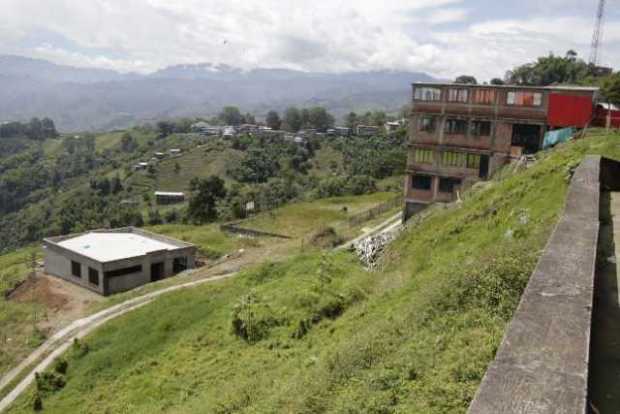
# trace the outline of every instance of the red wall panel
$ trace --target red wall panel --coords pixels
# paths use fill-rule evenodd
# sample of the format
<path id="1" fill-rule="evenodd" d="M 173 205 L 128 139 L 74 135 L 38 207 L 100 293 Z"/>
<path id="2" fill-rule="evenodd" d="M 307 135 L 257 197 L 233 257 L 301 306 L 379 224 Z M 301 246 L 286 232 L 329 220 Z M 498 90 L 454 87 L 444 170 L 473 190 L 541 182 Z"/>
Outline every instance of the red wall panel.
<path id="1" fill-rule="evenodd" d="M 572 127 L 583 128 L 589 123 L 593 116 L 593 104 L 592 97 L 588 96 L 564 95 L 556 93 L 550 95 L 548 115 L 548 124 L 553 127 Z"/>

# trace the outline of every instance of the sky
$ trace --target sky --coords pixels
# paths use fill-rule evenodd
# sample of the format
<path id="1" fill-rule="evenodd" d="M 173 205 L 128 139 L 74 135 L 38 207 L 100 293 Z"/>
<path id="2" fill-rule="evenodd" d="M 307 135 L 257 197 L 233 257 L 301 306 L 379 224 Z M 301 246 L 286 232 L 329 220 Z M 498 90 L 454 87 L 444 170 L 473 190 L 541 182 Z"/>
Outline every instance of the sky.
<path id="1" fill-rule="evenodd" d="M 60 64 L 111 69 L 126 72 L 148 73 L 174 64 L 221 63 L 245 69 L 277 67 L 320 72 L 383 70 L 421 71 L 442 78 L 450 78 L 463 74 L 475 75 L 480 81 L 503 76 L 505 72 L 515 66 L 551 52 L 562 55 L 572 48 L 588 60 L 597 0 L 285 0 L 0 0 L 0 54 L 11 54 L 44 59 Z M 619 0 L 609 0 L 600 63 L 618 68 L 620 64 L 620 13 Z"/>

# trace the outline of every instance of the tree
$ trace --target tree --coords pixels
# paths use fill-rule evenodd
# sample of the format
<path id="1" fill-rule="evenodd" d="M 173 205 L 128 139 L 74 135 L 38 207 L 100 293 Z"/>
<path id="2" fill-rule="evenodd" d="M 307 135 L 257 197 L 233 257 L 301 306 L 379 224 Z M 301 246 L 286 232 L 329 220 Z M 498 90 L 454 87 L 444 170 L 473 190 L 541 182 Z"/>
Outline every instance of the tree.
<path id="1" fill-rule="evenodd" d="M 54 123 L 51 119 L 46 117 L 41 120 L 41 126 L 42 134 L 43 138 L 47 139 L 48 138 L 57 138 L 59 135 L 57 131 Z"/>
<path id="2" fill-rule="evenodd" d="M 491 85 L 505 85 L 505 81 L 499 78 L 492 78 L 490 82 Z"/>
<path id="3" fill-rule="evenodd" d="M 292 132 L 296 132 L 299 131 L 302 125 L 302 120 L 300 111 L 295 107 L 289 107 L 285 112 L 284 118 L 284 122 L 288 130 Z"/>
<path id="4" fill-rule="evenodd" d="M 576 52 L 569 50 L 565 57 L 557 56 L 551 53 L 548 56 L 540 57 L 534 62 L 525 64 L 517 67 L 507 73 L 505 77 L 508 83 L 513 84 L 522 85 L 543 86 L 555 84 L 572 84 L 581 82 L 593 75 L 591 67 L 583 60 L 578 58 Z"/>
<path id="5" fill-rule="evenodd" d="M 253 114 L 249 113 L 246 113 L 243 117 L 243 123 L 250 124 L 256 124 L 256 120 Z"/>
<path id="6" fill-rule="evenodd" d="M 269 111 L 266 117 L 266 125 L 274 130 L 279 130 L 281 126 L 282 122 L 278 113 L 278 112 L 271 110 L 273 111 Z"/>
<path id="7" fill-rule="evenodd" d="M 243 120 L 243 117 L 238 107 L 232 106 L 225 106 L 219 116 L 220 120 L 227 125 L 237 126 L 241 124 Z"/>
<path id="8" fill-rule="evenodd" d="M 372 122 L 371 124 L 375 126 L 381 126 L 385 125 L 387 118 L 385 112 L 381 111 L 375 111 L 372 116 Z"/>
<path id="9" fill-rule="evenodd" d="M 137 147 L 137 143 L 136 141 L 130 133 L 126 132 L 122 135 L 120 143 L 121 149 L 124 152 L 133 152 Z"/>
<path id="10" fill-rule="evenodd" d="M 603 95 L 607 100 L 609 102 L 615 105 L 620 105 L 620 72 L 618 72 L 609 76 L 602 82 L 602 86 L 601 91 Z"/>
<path id="11" fill-rule="evenodd" d="M 345 120 L 345 126 L 353 130 L 359 125 L 358 115 L 354 112 L 350 112 L 346 117 Z"/>
<path id="12" fill-rule="evenodd" d="M 179 174 L 181 170 L 181 167 L 179 163 L 177 162 L 175 162 L 174 166 L 174 170 L 175 174 Z"/>
<path id="13" fill-rule="evenodd" d="M 458 76 L 455 80 L 455 83 L 464 84 L 471 84 L 475 85 L 478 83 L 476 78 L 474 76 L 468 75 L 460 75 L 462 76 Z"/>
<path id="14" fill-rule="evenodd" d="M 197 223 L 201 223 L 213 221 L 217 218 L 216 202 L 226 196 L 226 188 L 223 180 L 216 176 L 211 176 L 205 179 L 201 179 L 196 177 L 191 180 L 190 185 L 190 190 L 191 194 L 187 212 L 189 219 Z"/>
<path id="15" fill-rule="evenodd" d="M 327 111 L 324 107 L 317 106 L 312 108 L 308 111 L 308 122 L 311 126 L 319 131 L 324 132 L 334 124 L 334 118 Z"/>
<path id="16" fill-rule="evenodd" d="M 157 123 L 157 128 L 159 132 L 160 138 L 164 138 L 170 135 L 174 132 L 175 128 L 175 124 L 173 122 L 167 121 L 161 121 Z"/>

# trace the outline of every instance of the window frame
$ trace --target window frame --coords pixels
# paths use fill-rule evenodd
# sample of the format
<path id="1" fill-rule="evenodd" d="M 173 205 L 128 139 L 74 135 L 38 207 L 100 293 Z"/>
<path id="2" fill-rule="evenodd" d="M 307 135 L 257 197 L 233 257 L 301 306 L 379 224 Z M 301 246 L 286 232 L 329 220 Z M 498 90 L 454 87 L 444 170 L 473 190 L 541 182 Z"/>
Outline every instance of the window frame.
<path id="1" fill-rule="evenodd" d="M 492 130 L 492 122 L 487 120 L 472 120 L 470 123 L 470 133 L 472 136 L 481 137 L 487 137 L 491 136 Z M 482 133 L 485 132 L 482 128 L 476 128 L 475 126 L 476 124 L 481 125 L 483 124 L 488 125 L 488 133 Z"/>
<path id="2" fill-rule="evenodd" d="M 479 170 L 482 156 L 479 154 L 468 153 L 466 159 L 466 168 Z"/>
<path id="3" fill-rule="evenodd" d="M 416 148 L 415 150 L 414 148 L 414 162 L 420 164 L 433 164 L 433 152 L 435 152 L 431 149 L 420 148 Z"/>
<path id="4" fill-rule="evenodd" d="M 445 167 L 462 168 L 466 168 L 467 164 L 467 153 L 463 152 L 455 151 L 444 151 L 441 155 L 441 165 Z"/>
<path id="5" fill-rule="evenodd" d="M 442 89 L 437 87 L 427 86 L 420 86 L 414 88 L 414 100 L 418 101 L 429 102 L 438 102 L 442 100 Z"/>
<path id="6" fill-rule="evenodd" d="M 465 104 L 469 102 L 469 88 L 449 88 L 447 94 L 447 101 L 451 103 L 461 103 Z"/>
<path id="7" fill-rule="evenodd" d="M 428 175 L 425 175 L 417 174 L 412 176 L 411 181 L 411 187 L 413 190 L 420 191 L 431 191 L 432 189 L 432 176 Z M 428 180 L 428 185 L 425 185 L 421 187 L 416 187 L 415 185 L 416 179 L 425 181 Z"/>
<path id="8" fill-rule="evenodd" d="M 437 118 L 436 116 L 428 115 L 424 115 L 419 118 L 418 125 L 418 131 L 430 133 L 434 133 L 436 131 L 437 127 Z M 424 126 L 427 121 L 429 125 Z"/>
<path id="9" fill-rule="evenodd" d="M 82 264 L 79 262 L 72 260 L 71 261 L 71 275 L 74 277 L 82 279 Z"/>
<path id="10" fill-rule="evenodd" d="M 472 103 L 478 105 L 494 105 L 497 98 L 497 94 L 495 89 L 489 88 L 478 88 L 473 90 L 472 97 Z M 478 98 L 483 97 L 483 100 Z"/>
<path id="11" fill-rule="evenodd" d="M 469 122 L 465 120 L 457 118 L 449 118 L 445 120 L 444 129 L 444 133 L 448 135 L 466 135 L 468 130 Z M 462 129 L 455 127 L 460 124 L 464 125 L 461 132 Z M 451 128 L 448 126 L 453 124 L 455 128 Z"/>
<path id="12" fill-rule="evenodd" d="M 89 267 L 88 270 L 88 279 L 90 284 L 94 285 L 99 286 L 99 271 L 96 269 L 91 268 L 93 267 Z M 93 280 L 96 280 L 96 282 L 93 282 Z"/>
<path id="13" fill-rule="evenodd" d="M 526 91 L 522 91 L 514 90 L 512 91 L 508 91 L 506 97 L 506 105 L 510 106 L 523 107 L 538 107 L 542 106 L 543 98 L 543 92 Z M 531 95 L 532 100 L 531 104 L 525 102 L 526 96 Z"/>

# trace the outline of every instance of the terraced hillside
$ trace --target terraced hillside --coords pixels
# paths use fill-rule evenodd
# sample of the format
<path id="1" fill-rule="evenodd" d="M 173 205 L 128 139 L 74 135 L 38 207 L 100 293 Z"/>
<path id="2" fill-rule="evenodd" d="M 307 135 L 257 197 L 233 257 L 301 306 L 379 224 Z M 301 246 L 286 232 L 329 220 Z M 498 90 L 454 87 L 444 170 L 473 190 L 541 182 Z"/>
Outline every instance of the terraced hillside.
<path id="1" fill-rule="evenodd" d="M 505 174 L 505 178 L 474 187 L 459 205 L 434 208 L 424 221 L 412 222 L 385 254 L 381 267 L 371 273 L 362 268 L 350 253 L 309 252 L 248 270 L 235 278 L 167 296 L 105 325 L 66 355 L 66 364 L 60 364 L 19 399 L 9 413 L 31 412 L 36 399 L 48 413 L 83 412 L 281 413 L 464 413 L 492 358 L 539 255 L 563 207 L 571 172 L 587 152 L 620 159 L 620 136 L 594 133 L 588 138 L 539 154 L 539 160 L 529 168 Z"/>

